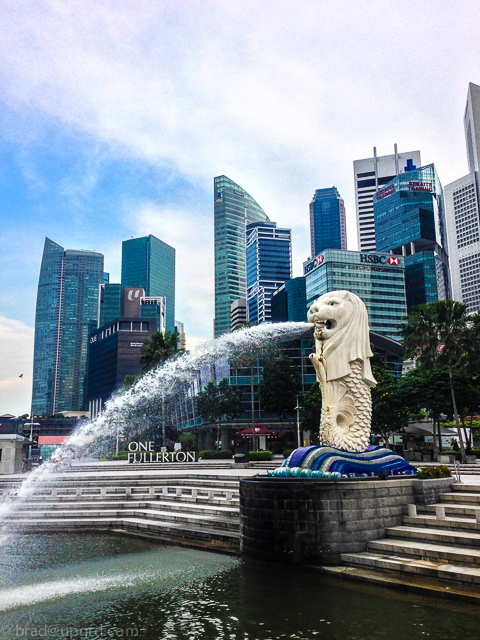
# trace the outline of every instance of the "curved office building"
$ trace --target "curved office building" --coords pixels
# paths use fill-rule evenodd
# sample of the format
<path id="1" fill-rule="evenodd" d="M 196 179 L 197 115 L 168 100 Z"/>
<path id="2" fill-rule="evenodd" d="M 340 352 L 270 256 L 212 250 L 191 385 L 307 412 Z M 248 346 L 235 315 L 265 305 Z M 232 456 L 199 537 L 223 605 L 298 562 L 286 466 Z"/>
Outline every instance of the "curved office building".
<path id="1" fill-rule="evenodd" d="M 258 203 L 241 187 L 225 176 L 219 176 L 214 179 L 214 214 L 215 236 L 215 309 L 214 332 L 215 337 L 231 331 L 231 303 L 240 298 L 246 298 L 246 225 L 253 222 L 269 221 L 268 217 Z"/>

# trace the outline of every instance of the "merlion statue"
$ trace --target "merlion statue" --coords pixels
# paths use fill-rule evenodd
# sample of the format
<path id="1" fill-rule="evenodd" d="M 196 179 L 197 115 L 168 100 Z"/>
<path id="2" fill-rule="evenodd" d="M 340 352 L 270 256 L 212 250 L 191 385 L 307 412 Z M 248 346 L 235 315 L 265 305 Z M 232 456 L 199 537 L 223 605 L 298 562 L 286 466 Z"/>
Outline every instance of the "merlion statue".
<path id="1" fill-rule="evenodd" d="M 320 445 L 329 446 L 351 452 L 364 452 L 369 444 L 372 411 L 371 388 L 375 386 L 376 382 L 372 374 L 369 358 L 373 355 L 370 347 L 368 317 L 365 305 L 359 297 L 348 291 L 333 291 L 322 296 L 312 304 L 308 312 L 308 320 L 315 324 L 315 352 L 309 356 L 315 368 L 322 393 L 322 407 L 320 427 Z"/>

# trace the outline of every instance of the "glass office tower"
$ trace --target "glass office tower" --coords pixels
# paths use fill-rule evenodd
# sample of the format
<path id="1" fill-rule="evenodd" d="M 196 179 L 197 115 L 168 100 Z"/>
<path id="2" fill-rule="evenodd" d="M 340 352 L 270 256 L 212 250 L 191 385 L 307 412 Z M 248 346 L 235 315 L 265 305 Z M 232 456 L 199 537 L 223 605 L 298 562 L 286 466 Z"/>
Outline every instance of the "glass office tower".
<path id="1" fill-rule="evenodd" d="M 420 168 L 400 174 L 374 195 L 375 232 L 378 251 L 386 251 L 405 258 L 405 281 L 408 310 L 417 305 L 450 298 L 450 284 L 443 190 L 434 166 L 430 164 Z"/>
<path id="2" fill-rule="evenodd" d="M 317 189 L 310 204 L 310 224 L 311 246 L 311 255 L 315 256 L 327 248 L 347 250 L 347 244 L 346 223 L 344 202 L 339 193 L 336 187 L 322 189 Z"/>
<path id="3" fill-rule="evenodd" d="M 373 157 L 354 161 L 355 194 L 357 222 L 358 246 L 360 250 L 365 252 L 379 250 L 376 245 L 373 200 L 373 196 L 396 176 L 406 171 L 410 171 L 421 166 L 421 157 L 420 150 L 400 153 L 395 143 L 393 155 L 377 156 L 376 146 L 373 150 Z"/>
<path id="4" fill-rule="evenodd" d="M 147 297 L 162 297 L 166 299 L 166 330 L 174 332 L 175 328 L 175 249 L 152 235 L 145 237 L 122 241 L 122 265 L 121 284 L 126 287 L 140 287 L 144 289 Z"/>
<path id="5" fill-rule="evenodd" d="M 291 234 L 291 229 L 278 229 L 275 222 L 255 222 L 247 225 L 246 252 L 247 286 L 247 299 L 248 321 L 252 323 L 263 323 L 271 320 L 271 297 L 273 293 L 279 286 L 292 277 Z"/>
<path id="6" fill-rule="evenodd" d="M 306 322 L 307 316 L 306 293 L 306 278 L 302 276 L 287 281 L 272 294 L 271 305 L 271 318 L 272 322 Z"/>
<path id="7" fill-rule="evenodd" d="M 241 187 L 225 176 L 219 176 L 214 179 L 214 214 L 215 236 L 215 309 L 214 332 L 215 337 L 231 331 L 231 304 L 239 298 L 246 298 L 246 224 L 261 221 L 268 222 L 269 218 L 255 200 Z"/>
<path id="8" fill-rule="evenodd" d="M 102 254 L 87 251 L 67 250 L 46 237 L 40 272 L 36 308 L 32 409 L 32 414 L 53 414 L 64 411 L 82 411 L 85 405 L 87 353 L 89 332 L 96 326 L 99 286 L 104 280 L 104 258 Z"/>
<path id="9" fill-rule="evenodd" d="M 326 293 L 338 290 L 350 291 L 360 297 L 366 305 L 371 331 L 397 340 L 401 337 L 399 327 L 406 312 L 405 271 L 405 258 L 376 252 L 368 253 L 352 251 L 328 250 L 304 263 L 304 270 L 306 285 L 306 311 L 317 298 Z"/>

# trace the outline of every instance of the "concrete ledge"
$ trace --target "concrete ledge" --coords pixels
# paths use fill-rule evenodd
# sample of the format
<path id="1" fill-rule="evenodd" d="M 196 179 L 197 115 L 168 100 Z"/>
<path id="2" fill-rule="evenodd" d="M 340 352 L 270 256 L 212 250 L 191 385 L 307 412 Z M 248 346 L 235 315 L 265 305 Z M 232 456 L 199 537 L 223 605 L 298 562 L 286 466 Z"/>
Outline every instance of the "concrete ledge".
<path id="1" fill-rule="evenodd" d="M 413 481 L 413 488 L 415 500 L 415 503 L 421 505 L 430 505 L 439 502 L 439 496 L 443 493 L 448 493 L 452 491 L 452 486 L 455 482 L 455 478 L 452 477 L 448 478 L 426 479 L 425 480 L 415 479 Z"/>
<path id="2" fill-rule="evenodd" d="M 341 479 L 337 480 L 289 478 L 258 478 L 244 479 L 240 482 L 241 548 L 244 556 L 261 560 L 320 565 L 335 565 L 341 563 L 341 554 L 366 551 L 368 541 L 384 537 L 386 529 L 401 524 L 402 516 L 406 505 L 414 502 L 413 478 L 396 478 L 382 481 L 377 479 Z"/>

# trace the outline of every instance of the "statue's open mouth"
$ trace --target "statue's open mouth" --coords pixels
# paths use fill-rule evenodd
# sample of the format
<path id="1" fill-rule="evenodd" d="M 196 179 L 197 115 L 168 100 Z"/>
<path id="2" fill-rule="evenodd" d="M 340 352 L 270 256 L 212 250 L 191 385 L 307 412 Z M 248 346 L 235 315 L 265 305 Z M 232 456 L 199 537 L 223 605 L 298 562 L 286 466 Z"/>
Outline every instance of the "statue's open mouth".
<path id="1" fill-rule="evenodd" d="M 325 328 L 329 330 L 333 328 L 335 323 L 336 322 L 329 319 L 325 321 L 319 321 L 315 323 L 317 328 L 321 329 Z"/>

